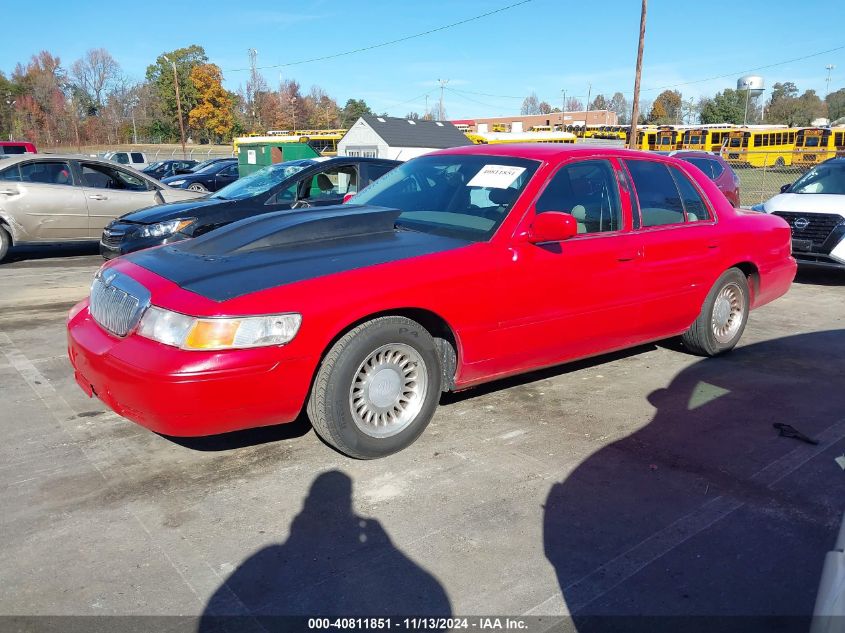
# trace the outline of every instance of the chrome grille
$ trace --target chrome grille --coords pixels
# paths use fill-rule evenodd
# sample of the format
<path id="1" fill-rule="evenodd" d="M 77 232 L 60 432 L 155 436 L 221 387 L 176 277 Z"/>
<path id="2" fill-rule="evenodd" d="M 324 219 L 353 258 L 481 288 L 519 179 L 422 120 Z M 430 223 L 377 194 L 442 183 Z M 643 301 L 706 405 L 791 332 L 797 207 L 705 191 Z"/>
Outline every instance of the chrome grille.
<path id="1" fill-rule="evenodd" d="M 140 284 L 129 277 L 115 271 L 106 271 L 96 276 L 92 285 L 89 303 L 89 311 L 96 322 L 110 332 L 118 336 L 125 336 L 135 328 L 150 302 L 150 293 Z"/>

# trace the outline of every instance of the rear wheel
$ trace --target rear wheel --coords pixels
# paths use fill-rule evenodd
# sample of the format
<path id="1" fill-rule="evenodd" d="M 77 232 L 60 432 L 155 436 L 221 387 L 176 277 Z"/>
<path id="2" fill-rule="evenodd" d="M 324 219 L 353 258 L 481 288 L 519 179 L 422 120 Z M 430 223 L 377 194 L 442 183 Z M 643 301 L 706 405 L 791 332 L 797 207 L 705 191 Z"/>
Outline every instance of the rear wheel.
<path id="1" fill-rule="evenodd" d="M 419 323 L 403 317 L 392 316 L 374 319 L 353 329 L 341 338 L 329 351 L 318 371 L 308 404 L 307 411 L 316 432 L 328 443 L 351 457 L 369 459 L 389 455 L 405 448 L 415 441 L 428 425 L 439 401 L 442 373 L 433 337 Z"/>
<path id="2" fill-rule="evenodd" d="M 747 323 L 750 306 L 750 297 L 747 279 L 743 272 L 735 268 L 731 268 L 720 276 L 708 295 L 699 316 L 690 328 L 682 337 L 683 343 L 691 352 L 706 356 L 714 356 L 731 350 L 739 341 Z"/>
<path id="3" fill-rule="evenodd" d="M 189 191 L 202 192 L 208 193 L 208 189 L 205 186 L 200 183 L 193 183 L 188 186 Z"/>
<path id="4" fill-rule="evenodd" d="M 7 255 L 11 246 L 11 239 L 10 235 L 4 226 L 0 226 L 0 262 L 2 262 Z"/>

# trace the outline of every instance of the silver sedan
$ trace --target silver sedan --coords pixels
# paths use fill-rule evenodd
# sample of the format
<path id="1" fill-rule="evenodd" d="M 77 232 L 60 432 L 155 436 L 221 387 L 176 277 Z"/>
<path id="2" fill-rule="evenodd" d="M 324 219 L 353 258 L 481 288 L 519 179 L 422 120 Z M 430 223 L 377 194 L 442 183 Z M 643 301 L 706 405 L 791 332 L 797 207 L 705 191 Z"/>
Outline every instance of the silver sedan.
<path id="1" fill-rule="evenodd" d="M 115 218 L 133 211 L 160 204 L 200 197 L 202 193 L 172 188 L 130 168 L 123 167 L 102 159 L 68 155 L 29 154 L 6 158 L 0 162 L 0 262 L 5 257 L 11 246 L 21 244 L 95 240 L 100 238 L 103 228 Z"/>

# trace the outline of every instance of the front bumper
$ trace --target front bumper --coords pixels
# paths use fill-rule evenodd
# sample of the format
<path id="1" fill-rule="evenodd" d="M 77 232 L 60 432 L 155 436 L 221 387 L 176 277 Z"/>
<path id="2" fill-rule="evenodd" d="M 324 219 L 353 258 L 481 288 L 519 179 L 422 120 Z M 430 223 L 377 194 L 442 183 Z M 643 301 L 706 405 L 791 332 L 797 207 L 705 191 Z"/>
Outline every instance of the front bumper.
<path id="1" fill-rule="evenodd" d="M 68 322 L 68 354 L 80 387 L 90 396 L 95 395 L 117 413 L 157 433 L 185 437 L 212 435 L 236 430 L 289 422 L 297 418 L 302 409 L 318 358 L 286 358 L 284 348 L 274 347 L 218 352 L 195 352 L 179 350 L 133 334 L 121 339 L 107 333 L 90 316 L 86 299 L 72 310 Z"/>
<path id="2" fill-rule="evenodd" d="M 189 239 L 190 237 L 181 233 L 177 233 L 164 237 L 139 237 L 135 234 L 128 231 L 123 235 L 118 238 L 108 238 L 104 232 L 99 244 L 100 255 L 106 260 L 110 260 L 116 257 L 148 248 L 169 244 Z"/>

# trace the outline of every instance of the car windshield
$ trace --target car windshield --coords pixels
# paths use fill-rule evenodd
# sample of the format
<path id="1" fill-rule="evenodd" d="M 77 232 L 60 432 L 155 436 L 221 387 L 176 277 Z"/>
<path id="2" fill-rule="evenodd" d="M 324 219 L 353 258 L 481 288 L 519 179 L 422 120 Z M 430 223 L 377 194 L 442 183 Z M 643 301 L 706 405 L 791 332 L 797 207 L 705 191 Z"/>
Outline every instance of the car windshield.
<path id="1" fill-rule="evenodd" d="M 297 160 L 274 164 L 263 168 L 224 187 L 210 197 L 214 198 L 232 200 L 238 200 L 248 198 L 265 193 L 290 177 L 315 163 L 311 160 Z"/>
<path id="2" fill-rule="evenodd" d="M 146 172 L 150 172 L 156 170 L 159 166 L 163 166 L 165 162 L 159 161 L 150 164 L 142 171 Z"/>
<path id="3" fill-rule="evenodd" d="M 845 162 L 835 162 L 816 166 L 795 182 L 789 189 L 788 193 L 807 194 L 845 194 Z"/>
<path id="4" fill-rule="evenodd" d="M 399 166 L 355 196 L 354 204 L 369 204 L 398 209 L 402 212 L 396 224 L 400 228 L 476 241 L 488 240 L 504 219 L 538 167 L 538 162 L 514 157 L 479 155 L 434 155 L 419 157 Z"/>
<path id="5" fill-rule="evenodd" d="M 198 169 L 202 164 L 202 163 L 193 169 L 192 168 L 191 173 L 204 174 L 216 173 L 218 171 L 233 163 L 233 161 L 216 161 L 207 163 L 202 168 Z"/>

